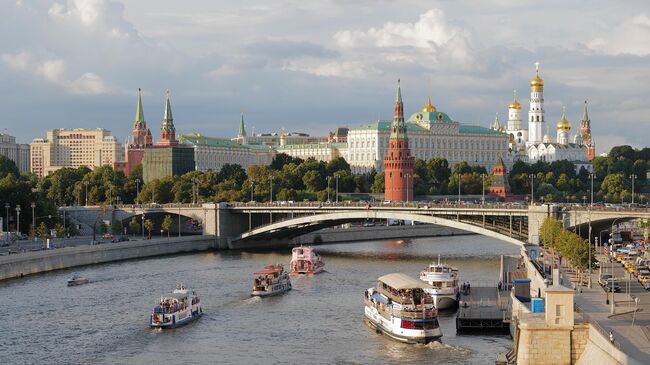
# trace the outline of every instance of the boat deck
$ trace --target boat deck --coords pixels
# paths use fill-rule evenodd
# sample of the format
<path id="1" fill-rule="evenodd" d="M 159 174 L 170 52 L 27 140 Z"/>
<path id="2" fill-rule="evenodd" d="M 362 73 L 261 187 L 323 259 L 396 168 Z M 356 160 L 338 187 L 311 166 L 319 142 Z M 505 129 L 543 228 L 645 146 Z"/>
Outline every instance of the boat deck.
<path id="1" fill-rule="evenodd" d="M 486 332 L 488 331 L 509 333 L 509 325 L 508 321 L 510 317 L 509 311 L 510 307 L 508 291 L 503 291 L 499 292 L 496 286 L 486 286 L 476 287 L 472 286 L 470 294 L 461 294 L 461 303 L 458 309 L 456 321 L 457 333 L 480 332 Z"/>

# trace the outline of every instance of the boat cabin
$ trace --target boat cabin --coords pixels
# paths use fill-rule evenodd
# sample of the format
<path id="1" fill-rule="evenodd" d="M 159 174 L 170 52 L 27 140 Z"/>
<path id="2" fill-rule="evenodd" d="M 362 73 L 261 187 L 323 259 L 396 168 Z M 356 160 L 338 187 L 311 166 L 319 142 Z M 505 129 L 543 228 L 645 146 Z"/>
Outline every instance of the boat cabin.
<path id="1" fill-rule="evenodd" d="M 174 313 L 178 311 L 183 310 L 187 307 L 188 303 L 188 297 L 187 293 L 172 293 L 162 296 L 158 306 L 154 307 L 154 313 L 161 314 L 169 314 Z"/>
<path id="2" fill-rule="evenodd" d="M 404 274 L 397 273 L 382 276 L 378 280 L 377 291 L 391 300 L 404 306 L 413 306 L 415 307 L 426 304 L 433 304 L 433 301 L 430 295 L 426 293 L 423 289 L 431 289 L 432 287 L 428 284 Z"/>

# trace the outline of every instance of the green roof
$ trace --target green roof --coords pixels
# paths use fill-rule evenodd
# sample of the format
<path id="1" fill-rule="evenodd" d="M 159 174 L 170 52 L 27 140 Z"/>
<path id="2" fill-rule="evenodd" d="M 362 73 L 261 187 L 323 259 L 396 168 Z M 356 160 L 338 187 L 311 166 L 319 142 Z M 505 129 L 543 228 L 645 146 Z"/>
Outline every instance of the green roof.
<path id="1" fill-rule="evenodd" d="M 445 113 L 436 111 L 437 112 L 417 112 L 413 114 L 409 117 L 408 122 L 418 122 L 427 121 L 437 123 L 451 123 L 453 122 L 449 116 Z"/>
<path id="2" fill-rule="evenodd" d="M 468 125 L 460 124 L 459 127 L 459 131 L 460 133 L 471 134 L 504 134 L 504 133 L 487 128 L 482 126 L 474 125 Z"/>
<path id="3" fill-rule="evenodd" d="M 392 123 L 391 121 L 379 121 L 375 122 L 369 123 L 356 128 L 351 129 L 358 130 L 363 129 L 370 130 L 391 131 Z M 405 123 L 408 132 L 426 132 L 426 129 L 414 123 Z"/>
<path id="4" fill-rule="evenodd" d="M 264 146 L 254 145 L 242 145 L 238 143 L 232 141 L 228 139 L 220 138 L 216 138 L 203 136 L 199 134 L 183 134 L 178 137 L 179 142 L 183 144 L 202 146 L 222 147 L 227 148 L 232 148 L 255 149 L 259 150 L 261 149 L 268 150 L 269 148 Z"/>
<path id="5" fill-rule="evenodd" d="M 318 142 L 320 143 L 302 144 L 288 144 L 284 146 L 276 146 L 276 150 L 280 151 L 285 150 L 291 150 L 305 148 L 331 148 L 338 149 L 347 148 L 347 143 L 338 143 Z"/>

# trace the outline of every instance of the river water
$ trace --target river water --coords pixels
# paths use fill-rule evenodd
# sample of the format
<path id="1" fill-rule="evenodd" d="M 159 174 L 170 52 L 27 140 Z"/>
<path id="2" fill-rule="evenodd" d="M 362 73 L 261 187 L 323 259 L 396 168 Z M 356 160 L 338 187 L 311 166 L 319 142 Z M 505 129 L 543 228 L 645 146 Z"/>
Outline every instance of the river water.
<path id="1" fill-rule="evenodd" d="M 464 236 L 375 241 L 323 245 L 316 247 L 325 260 L 327 272 L 311 277 L 292 277 L 293 290 L 280 296 L 262 299 L 249 297 L 253 272 L 269 263 L 289 263 L 291 250 L 268 252 L 214 252 L 173 256 L 92 266 L 54 272 L 0 283 L 0 363 L 7 364 L 294 364 L 493 364 L 496 352 L 505 350 L 512 344 L 508 336 L 455 336 L 455 313 L 442 313 L 439 318 L 443 334 L 442 342 L 425 345 L 401 344 L 376 333 L 363 323 L 363 291 L 374 284 L 379 276 L 393 272 L 403 272 L 414 276 L 439 254 L 449 263 L 459 268 L 462 281 L 498 280 L 499 255 L 519 252 L 516 246 L 485 237 Z M 202 299 L 204 316 L 196 322 L 173 330 L 148 329 L 147 318 L 161 294 L 171 291 L 179 281 L 197 290 Z M 91 284 L 67 288 L 66 281 L 73 272 L 89 277 Z"/>

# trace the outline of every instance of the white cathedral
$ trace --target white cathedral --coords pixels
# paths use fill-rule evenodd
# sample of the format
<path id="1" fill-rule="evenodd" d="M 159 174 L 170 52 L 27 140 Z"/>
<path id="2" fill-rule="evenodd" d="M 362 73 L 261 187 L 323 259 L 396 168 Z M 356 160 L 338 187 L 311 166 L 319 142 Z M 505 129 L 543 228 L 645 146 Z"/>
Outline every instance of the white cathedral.
<path id="1" fill-rule="evenodd" d="M 497 116 L 490 128 L 508 134 L 509 140 L 509 147 L 514 160 L 522 160 L 533 164 L 539 160 L 549 162 L 561 160 L 567 160 L 576 164 L 577 170 L 584 166 L 587 170 L 591 172 L 591 161 L 594 155 L 595 147 L 590 130 L 590 122 L 587 111 L 587 105 L 586 100 L 580 127 L 580 131 L 571 137 L 570 133 L 572 126 L 566 118 L 565 110 L 556 126 L 556 134 L 555 139 L 550 135 L 546 126 L 543 93 L 544 82 L 539 75 L 539 63 L 536 63 L 536 73 L 530 83 L 531 92 L 530 97 L 530 108 L 528 114 L 528 129 L 524 128 L 521 115 L 521 104 L 517 101 L 515 93 L 512 103 L 508 106 L 508 119 L 507 126 L 502 126 Z"/>

